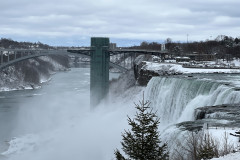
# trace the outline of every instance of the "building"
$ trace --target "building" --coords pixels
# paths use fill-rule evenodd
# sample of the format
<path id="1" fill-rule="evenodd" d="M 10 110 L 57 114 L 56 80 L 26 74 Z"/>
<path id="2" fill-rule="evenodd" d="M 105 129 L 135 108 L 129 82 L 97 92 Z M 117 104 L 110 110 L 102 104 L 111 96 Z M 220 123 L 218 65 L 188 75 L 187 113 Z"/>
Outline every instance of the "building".
<path id="1" fill-rule="evenodd" d="M 166 49 L 165 44 L 161 44 L 161 51 L 165 51 Z"/>
<path id="2" fill-rule="evenodd" d="M 192 54 L 187 54 L 187 55 L 191 60 L 198 61 L 211 61 L 215 60 L 215 55 L 211 54 L 198 54 L 195 52 Z"/>
<path id="3" fill-rule="evenodd" d="M 188 57 L 175 57 L 176 62 L 189 62 L 191 59 Z"/>
<path id="4" fill-rule="evenodd" d="M 115 43 L 110 43 L 110 49 L 116 49 L 117 48 L 117 44 Z"/>

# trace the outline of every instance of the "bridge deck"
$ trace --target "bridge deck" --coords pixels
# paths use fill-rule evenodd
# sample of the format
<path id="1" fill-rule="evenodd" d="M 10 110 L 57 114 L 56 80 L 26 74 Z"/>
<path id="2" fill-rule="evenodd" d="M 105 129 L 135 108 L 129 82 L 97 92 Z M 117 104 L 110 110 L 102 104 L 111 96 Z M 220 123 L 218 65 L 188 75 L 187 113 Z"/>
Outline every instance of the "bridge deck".
<path id="1" fill-rule="evenodd" d="M 43 56 L 54 55 L 62 55 L 83 56 L 90 58 L 90 54 L 93 50 L 90 48 L 84 48 L 82 49 L 76 49 L 56 50 L 43 50 L 19 49 L 0 49 L 0 69 L 6 68 L 7 67 L 17 62 L 32 58 Z M 161 55 L 161 56 L 167 53 L 166 51 L 155 50 L 137 49 L 127 49 L 123 48 L 125 49 L 110 49 L 107 51 L 111 54 L 109 55 L 125 53 L 133 54 L 137 53 L 140 54 L 144 54 Z M 127 69 L 121 66 L 114 63 L 110 62 L 110 66 L 111 66 L 125 72 Z"/>
<path id="2" fill-rule="evenodd" d="M 69 55 L 73 56 L 90 58 L 90 51 L 92 51 L 91 49 L 87 49 L 69 50 L 36 50 L 18 49 L 0 49 L 0 70 L 1 70 L 13 64 L 24 60 L 38 57 L 42 56 L 55 55 Z M 123 72 L 127 72 L 125 71 L 129 70 L 119 65 L 112 62 L 108 62 L 110 66 L 118 69 Z"/>
<path id="3" fill-rule="evenodd" d="M 111 53 L 115 53 L 113 52 L 118 53 L 134 53 L 149 54 L 155 54 L 153 53 L 158 54 L 164 54 L 168 53 L 167 51 L 155 50 L 140 49 L 127 49 L 123 48 L 125 49 L 110 49 L 109 52 Z"/>
<path id="4" fill-rule="evenodd" d="M 45 50 L 37 49 L 39 50 L 23 49 L 0 49 L 0 52 L 10 52 L 8 53 L 15 52 L 32 52 L 37 53 L 42 52 L 40 53 L 45 52 L 60 52 L 58 51 L 63 52 L 79 53 L 88 52 L 88 53 L 94 50 L 87 48 L 85 49 L 74 49 L 58 50 Z M 112 53 L 116 52 L 119 53 L 139 53 L 146 54 L 155 53 L 164 54 L 168 53 L 167 51 L 155 50 L 139 49 L 127 49 L 123 48 L 125 49 L 109 49 L 109 52 Z"/>

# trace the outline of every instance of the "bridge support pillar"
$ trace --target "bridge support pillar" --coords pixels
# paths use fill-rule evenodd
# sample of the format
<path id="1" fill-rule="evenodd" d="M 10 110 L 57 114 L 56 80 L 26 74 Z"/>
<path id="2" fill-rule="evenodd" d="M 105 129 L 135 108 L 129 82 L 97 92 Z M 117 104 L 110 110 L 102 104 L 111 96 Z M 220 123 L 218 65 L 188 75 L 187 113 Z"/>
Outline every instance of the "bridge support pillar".
<path id="1" fill-rule="evenodd" d="M 3 51 L 0 52 L 1 54 L 1 66 L 3 63 Z"/>
<path id="2" fill-rule="evenodd" d="M 90 82 L 90 101 L 91 107 L 94 107 L 100 103 L 100 101 L 104 99 L 108 93 L 109 87 L 109 66 L 110 56 L 108 51 L 109 49 L 109 38 L 93 37 L 91 39 L 91 57 Z"/>
<path id="3" fill-rule="evenodd" d="M 11 61 L 10 60 L 10 52 L 8 52 L 7 58 L 7 62 Z"/>
<path id="4" fill-rule="evenodd" d="M 126 59 L 125 52 L 124 53 L 124 69 L 126 67 L 125 60 Z"/>

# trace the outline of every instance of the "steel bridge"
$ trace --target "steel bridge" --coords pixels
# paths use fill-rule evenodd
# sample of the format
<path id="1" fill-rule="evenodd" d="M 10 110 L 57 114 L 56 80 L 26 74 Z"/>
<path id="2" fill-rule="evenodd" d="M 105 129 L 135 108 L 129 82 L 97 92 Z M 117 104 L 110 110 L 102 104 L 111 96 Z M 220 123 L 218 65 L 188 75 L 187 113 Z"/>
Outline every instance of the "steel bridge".
<path id="1" fill-rule="evenodd" d="M 15 63 L 29 59 L 35 58 L 43 56 L 56 55 L 63 55 L 79 57 L 83 57 L 90 58 L 90 54 L 88 54 L 92 51 L 89 49 L 71 50 L 40 50 L 14 49 L 0 49 L 0 71 L 14 64 Z M 128 69 L 121 66 L 115 63 L 111 62 L 109 62 L 109 65 L 112 67 L 116 68 L 122 72 L 126 72 Z"/>
<path id="2" fill-rule="evenodd" d="M 0 49 L 0 70 L 2 70 L 9 66 L 13 65 L 15 63 L 29 59 L 43 56 L 56 55 L 70 55 L 80 57 L 86 57 L 91 58 L 90 63 L 91 63 L 90 76 L 90 82 L 91 106 L 95 106 L 100 103 L 101 100 L 108 94 L 109 84 L 109 66 L 116 68 L 125 73 L 128 69 L 117 64 L 110 62 L 110 55 L 123 54 L 127 54 L 131 56 L 131 60 L 138 54 L 144 54 L 157 55 L 163 58 L 166 53 L 162 51 L 152 50 L 130 49 L 109 49 L 109 38 L 95 37 L 91 37 L 91 47 L 86 49 L 79 49 L 57 50 L 47 50 L 15 49 Z"/>

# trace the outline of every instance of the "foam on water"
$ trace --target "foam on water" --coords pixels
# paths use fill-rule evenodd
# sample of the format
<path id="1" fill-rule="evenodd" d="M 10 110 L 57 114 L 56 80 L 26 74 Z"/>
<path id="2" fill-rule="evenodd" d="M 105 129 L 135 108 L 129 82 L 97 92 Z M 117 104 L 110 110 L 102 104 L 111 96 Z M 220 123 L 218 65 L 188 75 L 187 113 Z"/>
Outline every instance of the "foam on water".
<path id="1" fill-rule="evenodd" d="M 39 96 L 34 96 L 19 109 L 15 130 L 13 131 L 16 135 L 16 138 L 11 139 L 8 143 L 9 145 L 8 149 L 1 154 L 9 160 L 24 160 L 28 159 L 35 160 L 54 160 L 52 159 L 63 160 L 67 159 L 76 160 L 83 159 L 94 160 L 98 159 L 99 160 L 112 159 L 114 156 L 114 151 L 116 148 L 120 148 L 121 134 L 125 129 L 129 128 L 127 121 L 127 115 L 132 116 L 135 114 L 134 101 L 132 98 L 130 103 L 120 99 L 114 102 L 110 98 L 108 102 L 104 102 L 94 109 L 90 109 L 89 100 L 90 96 L 89 89 L 89 76 L 88 71 L 78 72 L 74 70 L 67 74 L 61 73 L 59 77 L 62 81 L 59 81 L 53 78 L 49 85 L 43 87 L 40 94 L 45 93 Z M 135 91 L 129 91 L 134 95 L 139 95 Z M 69 86 L 63 86 L 68 84 L 71 86 L 69 91 Z M 64 83 L 67 79 L 70 83 Z M 72 75 L 78 75 L 76 77 Z M 58 76 L 59 74 L 54 75 Z"/>
<path id="2" fill-rule="evenodd" d="M 18 137 L 9 141 L 9 149 L 2 153 L 7 159 L 16 160 L 54 160 L 64 160 L 68 159 L 75 160 L 83 159 L 92 160 L 105 160 L 114 158 L 114 150 L 121 147 L 120 141 L 122 140 L 121 134 L 124 130 L 129 128 L 127 121 L 127 114 L 132 118 L 136 111 L 133 102 L 138 102 L 141 98 L 143 88 L 134 88 L 126 89 L 125 93 L 114 97 L 110 97 L 108 102 L 103 102 L 96 108 L 92 110 L 89 106 L 89 71 L 78 71 L 74 70 L 65 75 L 61 74 L 59 83 L 56 79 L 51 80 L 51 85 L 42 88 L 43 95 L 39 96 L 34 96 L 31 101 L 26 102 L 24 107 L 21 107 L 18 114 L 18 122 L 14 131 Z M 176 128 L 175 123 L 194 119 L 194 109 L 198 107 L 228 103 L 240 103 L 240 93 L 229 86 L 207 80 L 203 80 L 180 78 L 164 78 L 158 77 L 151 80 L 145 90 L 145 97 L 151 101 L 151 106 L 158 110 L 161 121 L 159 130 L 163 130 L 162 135 L 165 141 L 169 141 L 170 146 L 174 140 L 186 133 Z M 66 85 L 65 81 L 69 81 L 70 89 Z"/>
<path id="3" fill-rule="evenodd" d="M 194 109 L 200 107 L 216 105 L 225 104 L 240 103 L 240 91 L 235 91 L 233 87 L 227 86 L 223 84 L 212 81 L 206 80 L 197 79 L 175 78 L 153 77 L 148 84 L 145 92 L 147 97 L 151 102 L 153 107 L 157 109 L 162 122 L 162 123 L 167 124 L 173 124 L 178 122 L 189 121 L 194 120 Z"/>

